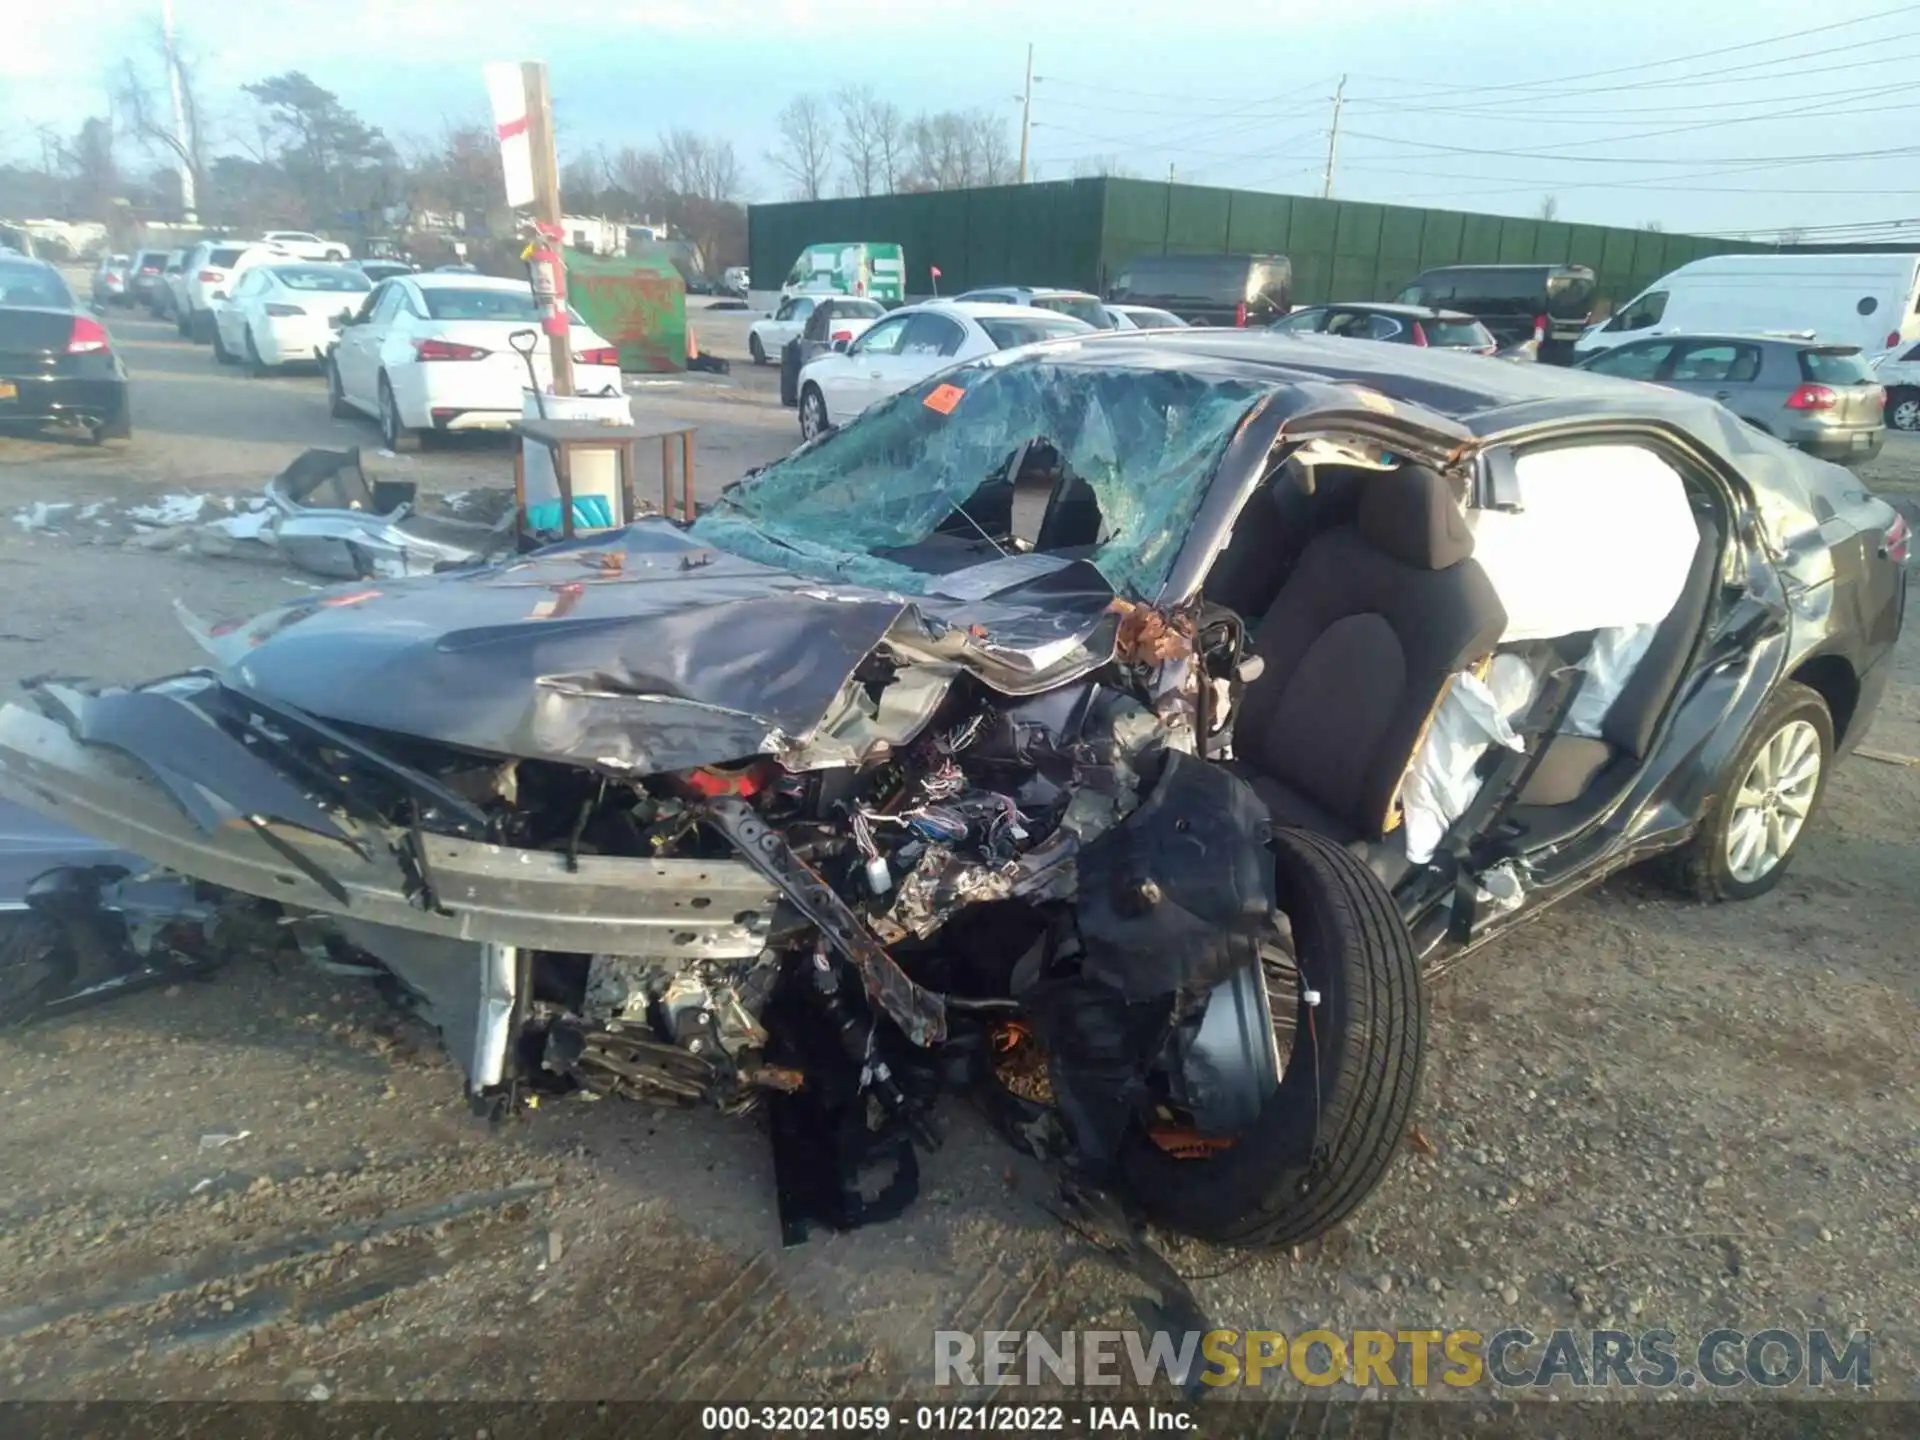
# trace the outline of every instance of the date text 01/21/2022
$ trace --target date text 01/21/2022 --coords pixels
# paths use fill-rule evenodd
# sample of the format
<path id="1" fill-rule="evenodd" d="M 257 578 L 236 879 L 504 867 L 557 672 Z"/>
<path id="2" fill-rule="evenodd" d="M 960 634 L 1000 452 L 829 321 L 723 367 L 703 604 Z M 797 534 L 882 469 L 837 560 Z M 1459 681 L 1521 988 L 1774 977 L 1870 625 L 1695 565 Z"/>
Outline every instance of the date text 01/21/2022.
<path id="1" fill-rule="evenodd" d="M 887 1405 L 747 1405 L 702 1407 L 701 1426 L 705 1432 L 724 1435 L 820 1433 L 880 1434 L 895 1430 L 905 1433 L 1092 1433 L 1138 1431 L 1185 1431 L 1192 1427 L 1193 1417 L 1183 1410 L 1137 1405 L 982 1405 L 893 1406 Z"/>

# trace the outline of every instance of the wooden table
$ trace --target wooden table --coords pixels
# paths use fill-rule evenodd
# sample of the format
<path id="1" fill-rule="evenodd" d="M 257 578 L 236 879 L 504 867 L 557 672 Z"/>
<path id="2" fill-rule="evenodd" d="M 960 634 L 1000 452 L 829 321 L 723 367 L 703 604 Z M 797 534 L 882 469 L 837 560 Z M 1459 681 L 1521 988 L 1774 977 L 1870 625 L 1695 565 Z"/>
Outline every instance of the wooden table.
<path id="1" fill-rule="evenodd" d="M 572 457 L 576 451 L 613 449 L 618 453 L 622 510 L 618 524 L 630 524 L 637 514 L 637 456 L 640 443 L 657 439 L 660 443 L 662 498 L 662 512 L 672 517 L 672 452 L 678 440 L 681 490 L 679 519 L 690 523 L 695 517 L 693 490 L 693 439 L 697 426 L 608 425 L 588 420 L 535 419 L 518 420 L 512 427 L 515 434 L 545 446 L 551 456 L 560 498 L 563 537 L 571 539 L 575 535 Z M 515 499 L 518 529 L 523 536 L 528 530 L 524 448 L 515 446 Z"/>

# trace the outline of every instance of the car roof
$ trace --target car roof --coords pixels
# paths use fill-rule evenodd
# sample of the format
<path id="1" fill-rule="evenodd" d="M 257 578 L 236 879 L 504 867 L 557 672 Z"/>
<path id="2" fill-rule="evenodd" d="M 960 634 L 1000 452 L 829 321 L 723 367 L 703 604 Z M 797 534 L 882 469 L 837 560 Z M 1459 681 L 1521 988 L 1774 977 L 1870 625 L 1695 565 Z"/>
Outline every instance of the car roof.
<path id="1" fill-rule="evenodd" d="M 1829 352 L 1860 351 L 1861 347 L 1852 343 L 1823 341 L 1811 335 L 1729 331 L 1713 332 L 1665 333 L 1622 342 L 1609 349 L 1623 349 L 1630 345 L 1652 341 L 1679 342 L 1728 342 L 1776 346 L 1797 349 L 1815 349 Z M 1604 350 L 1594 353 L 1603 354 L 1610 352 Z"/>
<path id="2" fill-rule="evenodd" d="M 1074 318 L 1031 306 L 1001 302 L 941 298 L 901 309 L 908 310 L 954 311 L 976 319 L 991 318 L 1021 319 L 1042 316 L 1055 320 Z"/>
<path id="3" fill-rule="evenodd" d="M 1433 319 L 1464 323 L 1477 323 L 1476 317 L 1464 311 L 1390 302 L 1367 302 L 1329 301 L 1314 305 L 1302 306 L 1301 310 L 1326 309 L 1350 310 L 1419 319 Z"/>
<path id="4" fill-rule="evenodd" d="M 528 281 L 486 275 L 471 271 L 433 271 L 392 278 L 407 278 L 424 289 L 455 288 L 468 290 L 477 288 L 526 293 L 531 289 Z"/>

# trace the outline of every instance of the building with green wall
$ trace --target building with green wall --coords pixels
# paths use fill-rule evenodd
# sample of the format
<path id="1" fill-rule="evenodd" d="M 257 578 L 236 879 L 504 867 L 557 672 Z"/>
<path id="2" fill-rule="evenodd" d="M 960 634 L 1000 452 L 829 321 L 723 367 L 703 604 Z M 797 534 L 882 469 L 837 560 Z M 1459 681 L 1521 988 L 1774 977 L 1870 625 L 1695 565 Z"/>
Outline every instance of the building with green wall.
<path id="1" fill-rule="evenodd" d="M 1546 262 L 1584 264 L 1596 273 L 1599 295 L 1618 303 L 1680 265 L 1704 255 L 1771 248 L 1746 242 L 1544 220 L 1121 179 L 1095 178 L 1014 186 L 757 205 L 748 208 L 750 267 L 758 287 L 775 288 L 806 244 L 853 241 L 892 241 L 904 247 L 909 295 L 932 293 L 931 266 L 942 270 L 941 292 L 1009 282 L 1103 290 L 1136 255 L 1161 252 L 1272 253 L 1290 257 L 1294 276 L 1293 303 L 1389 298 L 1423 269 L 1445 264 Z"/>

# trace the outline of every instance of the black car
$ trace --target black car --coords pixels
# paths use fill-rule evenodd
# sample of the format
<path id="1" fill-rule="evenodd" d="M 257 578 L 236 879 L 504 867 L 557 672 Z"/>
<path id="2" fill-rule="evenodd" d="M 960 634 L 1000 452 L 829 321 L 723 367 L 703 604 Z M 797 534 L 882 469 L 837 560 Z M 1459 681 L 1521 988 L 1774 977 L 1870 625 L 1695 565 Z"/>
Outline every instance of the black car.
<path id="1" fill-rule="evenodd" d="M 1567 363 L 1589 317 L 1594 301 L 1595 276 L 1586 266 L 1559 264 L 1511 264 L 1507 265 L 1454 265 L 1425 270 L 1395 297 L 1401 303 L 1444 308 L 1472 315 L 1489 329 L 1503 348 L 1530 343 L 1537 345 L 1540 361 L 1556 364 Z"/>
<path id="2" fill-rule="evenodd" d="M 1283 334 L 1317 334 L 1455 350 L 1491 355 L 1499 350 L 1493 334 L 1470 315 L 1416 305 L 1342 302 L 1299 309 L 1272 324 L 1270 329 Z"/>
<path id="3" fill-rule="evenodd" d="M 0 256 L 0 425 L 36 427 L 47 424 L 80 425 L 97 441 L 124 440 L 132 434 L 126 370 L 102 321 L 78 303 L 56 269 L 42 261 Z"/>
<path id="4" fill-rule="evenodd" d="M 1290 311 L 1292 268 L 1288 257 L 1269 254 L 1143 254 L 1126 265 L 1109 285 L 1105 298 L 1112 302 L 1163 309 L 1196 326 L 1261 327 Z"/>
<path id="5" fill-rule="evenodd" d="M 1621 381 L 1410 347 L 1213 330 L 1094 335 L 950 368 L 735 484 L 691 526 L 660 518 L 486 566 L 306 598 L 201 636 L 219 668 L 129 690 L 46 683 L 0 713 L 0 792 L 186 875 L 319 918 L 425 998 L 483 1104 L 569 1091 L 765 1109 L 787 1231 L 896 1214 L 911 1196 L 938 1088 L 965 1085 L 1021 1143 L 1073 1158 L 1077 1192 L 1119 1191 L 1155 1222 L 1229 1245 L 1286 1246 L 1336 1225 L 1378 1184 L 1408 1126 L 1421 1071 L 1427 974 L 1617 867 L 1665 853 L 1676 881 L 1706 899 L 1760 894 L 1790 863 L 1834 760 L 1865 731 L 1886 683 L 1905 598 L 1906 526 L 1848 475 L 1759 435 L 1711 402 Z"/>
<path id="6" fill-rule="evenodd" d="M 780 360 L 780 397 L 782 405 L 792 408 L 798 405 L 798 378 L 801 368 L 813 358 L 853 339 L 858 331 L 853 327 L 836 326 L 836 320 L 853 318 L 870 323 L 886 313 L 886 307 L 876 301 L 860 297 L 827 297 L 816 303 L 801 334 L 782 346 Z"/>

